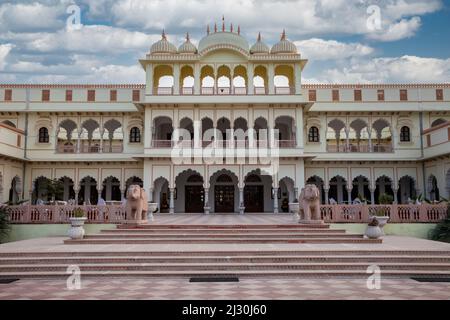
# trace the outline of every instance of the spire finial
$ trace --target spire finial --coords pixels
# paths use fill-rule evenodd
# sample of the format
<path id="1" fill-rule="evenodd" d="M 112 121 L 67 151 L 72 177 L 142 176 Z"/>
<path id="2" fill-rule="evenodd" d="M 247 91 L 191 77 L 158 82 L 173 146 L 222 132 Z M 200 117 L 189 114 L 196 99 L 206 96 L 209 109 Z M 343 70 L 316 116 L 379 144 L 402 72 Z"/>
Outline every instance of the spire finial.
<path id="1" fill-rule="evenodd" d="M 163 29 L 162 32 L 162 39 L 166 39 L 165 29 Z"/>
<path id="2" fill-rule="evenodd" d="M 233 31 L 233 25 L 231 22 L 230 29 L 231 34 Z"/>
<path id="3" fill-rule="evenodd" d="M 207 35 L 211 34 L 210 33 L 210 27 L 208 23 L 207 28 L 206 32 L 207 30 Z"/>
<path id="4" fill-rule="evenodd" d="M 283 31 L 283 32 L 281 36 L 281 40 L 285 40 L 286 38 L 286 33 L 284 28 Z"/>
<path id="5" fill-rule="evenodd" d="M 238 34 L 239 36 L 241 31 L 240 29 L 240 25 L 238 25 L 238 32 L 237 30 Z"/>
<path id="6" fill-rule="evenodd" d="M 215 22 L 214 27 L 214 32 L 217 33 L 217 25 Z"/>
<path id="7" fill-rule="evenodd" d="M 189 42 L 190 40 L 189 32 L 187 32 L 186 35 L 186 41 Z"/>
<path id="8" fill-rule="evenodd" d="M 259 32 L 258 35 L 257 40 L 258 42 L 261 41 L 261 32 Z"/>
<path id="9" fill-rule="evenodd" d="M 222 20 L 222 32 L 225 32 L 225 20 L 223 15 Z"/>

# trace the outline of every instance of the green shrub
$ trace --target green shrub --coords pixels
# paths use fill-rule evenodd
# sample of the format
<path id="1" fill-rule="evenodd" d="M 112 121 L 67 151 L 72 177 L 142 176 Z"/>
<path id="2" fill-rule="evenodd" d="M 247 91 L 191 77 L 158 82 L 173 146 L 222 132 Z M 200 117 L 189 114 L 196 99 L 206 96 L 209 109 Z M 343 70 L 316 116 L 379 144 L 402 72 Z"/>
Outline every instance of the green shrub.
<path id="1" fill-rule="evenodd" d="M 383 193 L 379 195 L 379 203 L 382 204 L 392 204 L 393 202 L 393 197 L 385 193 Z"/>
<path id="2" fill-rule="evenodd" d="M 430 239 L 432 240 L 450 243 L 450 205 L 448 205 L 447 208 L 447 218 L 443 220 L 439 223 L 436 226 L 432 231 L 431 229 Z"/>
<path id="3" fill-rule="evenodd" d="M 85 211 L 81 208 L 77 207 L 79 208 L 75 208 L 73 212 L 73 217 L 77 218 L 81 218 L 86 217 L 86 215 Z"/>
<path id="4" fill-rule="evenodd" d="M 7 206 L 0 204 L 0 243 L 3 238 L 7 236 L 10 230 L 9 216 L 6 210 Z"/>

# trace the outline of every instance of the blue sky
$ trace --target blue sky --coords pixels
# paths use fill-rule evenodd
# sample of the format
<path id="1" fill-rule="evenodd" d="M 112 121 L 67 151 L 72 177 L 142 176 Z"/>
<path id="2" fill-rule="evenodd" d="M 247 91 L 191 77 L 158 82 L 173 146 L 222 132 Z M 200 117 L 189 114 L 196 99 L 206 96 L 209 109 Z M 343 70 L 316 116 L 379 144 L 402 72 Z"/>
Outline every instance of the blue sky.
<path id="1" fill-rule="evenodd" d="M 161 31 L 164 27 L 170 40 L 177 46 L 182 43 L 186 31 L 190 32 L 192 41 L 196 44 L 205 35 L 206 25 L 220 24 L 224 14 L 228 29 L 230 23 L 241 26 L 242 33 L 251 45 L 260 30 L 265 42 L 270 46 L 278 41 L 284 27 L 290 40 L 295 43 L 303 57 L 309 60 L 303 75 L 304 82 L 315 83 L 387 83 L 450 82 L 450 4 L 448 0 L 223 0 L 157 0 L 17 0 L 0 3 L 0 83 L 144 83 L 144 74 L 137 61 L 147 53 L 152 43 L 160 38 Z M 67 8 L 74 4 L 80 7 L 82 27 L 75 30 L 66 28 Z"/>

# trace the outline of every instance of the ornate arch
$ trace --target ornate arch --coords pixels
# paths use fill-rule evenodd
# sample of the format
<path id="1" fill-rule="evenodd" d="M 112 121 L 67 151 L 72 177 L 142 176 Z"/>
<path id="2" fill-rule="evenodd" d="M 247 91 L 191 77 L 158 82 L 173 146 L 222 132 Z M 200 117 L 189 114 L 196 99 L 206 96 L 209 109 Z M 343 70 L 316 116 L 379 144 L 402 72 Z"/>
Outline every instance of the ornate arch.
<path id="1" fill-rule="evenodd" d="M 223 174 L 230 175 L 234 182 L 237 182 L 235 183 L 239 184 L 239 178 L 237 174 L 236 176 L 236 173 L 230 170 L 226 169 L 219 169 L 221 170 L 217 170 L 211 174 L 210 175 L 208 181 L 210 186 L 214 181 L 212 180 L 215 176 L 216 178 Z"/>

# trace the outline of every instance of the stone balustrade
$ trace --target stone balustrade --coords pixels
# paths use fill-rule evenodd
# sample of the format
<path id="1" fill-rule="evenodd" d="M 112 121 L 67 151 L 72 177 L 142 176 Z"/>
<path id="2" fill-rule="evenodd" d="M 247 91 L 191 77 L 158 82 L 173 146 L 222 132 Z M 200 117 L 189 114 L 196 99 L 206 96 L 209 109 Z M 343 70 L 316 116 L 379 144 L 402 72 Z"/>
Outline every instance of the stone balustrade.
<path id="1" fill-rule="evenodd" d="M 322 219 L 328 223 L 365 223 L 369 221 L 371 216 L 378 212 L 383 213 L 390 217 L 389 223 L 435 223 L 447 217 L 447 204 L 444 203 L 440 204 L 398 205 L 321 205 L 321 211 Z M 126 210 L 122 205 L 90 206 L 48 205 L 39 206 L 22 205 L 18 206 L 9 206 L 7 209 L 9 213 L 11 223 L 16 224 L 40 224 L 69 223 L 69 218 L 73 216 L 73 212 L 75 208 L 82 208 L 87 214 L 87 223 L 122 223 L 126 217 Z"/>

